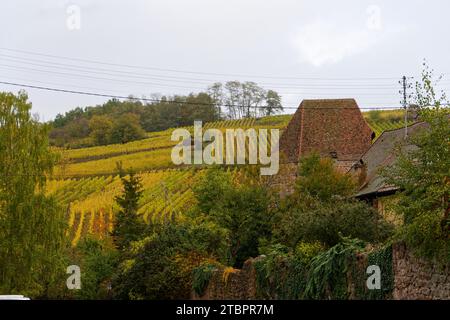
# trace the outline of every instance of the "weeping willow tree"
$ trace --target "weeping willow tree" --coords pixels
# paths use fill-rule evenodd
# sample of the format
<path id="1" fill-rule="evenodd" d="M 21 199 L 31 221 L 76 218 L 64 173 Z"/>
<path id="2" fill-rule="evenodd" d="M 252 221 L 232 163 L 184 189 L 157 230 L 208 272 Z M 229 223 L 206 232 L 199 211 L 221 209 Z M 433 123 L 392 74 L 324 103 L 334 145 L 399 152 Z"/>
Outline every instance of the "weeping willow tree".
<path id="1" fill-rule="evenodd" d="M 64 241 L 64 224 L 63 213 L 52 198 L 45 196 L 44 190 L 46 178 L 51 172 L 56 160 L 55 155 L 51 153 L 48 147 L 48 127 L 38 122 L 31 114 L 31 105 L 25 92 L 20 92 L 16 95 L 9 93 L 0 93 L 0 294 L 24 294 L 34 297 L 43 295 L 61 267 L 61 251 Z"/>

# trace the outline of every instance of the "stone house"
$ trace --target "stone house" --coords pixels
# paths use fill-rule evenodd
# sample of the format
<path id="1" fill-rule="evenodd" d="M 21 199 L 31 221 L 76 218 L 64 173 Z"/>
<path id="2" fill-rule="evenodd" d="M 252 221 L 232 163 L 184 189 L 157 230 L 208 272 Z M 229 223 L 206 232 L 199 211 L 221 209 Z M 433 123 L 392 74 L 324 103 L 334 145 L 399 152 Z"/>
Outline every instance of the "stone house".
<path id="1" fill-rule="evenodd" d="M 370 148 L 375 135 L 365 120 L 355 100 L 351 99 L 327 99 L 323 100 L 303 100 L 299 107 L 280 138 L 280 173 L 271 179 L 270 183 L 273 188 L 279 192 L 282 197 L 292 193 L 294 184 L 297 174 L 297 168 L 300 158 L 315 151 L 323 157 L 331 157 L 335 162 L 336 167 L 343 172 L 347 172 L 360 160 L 362 155 Z"/>

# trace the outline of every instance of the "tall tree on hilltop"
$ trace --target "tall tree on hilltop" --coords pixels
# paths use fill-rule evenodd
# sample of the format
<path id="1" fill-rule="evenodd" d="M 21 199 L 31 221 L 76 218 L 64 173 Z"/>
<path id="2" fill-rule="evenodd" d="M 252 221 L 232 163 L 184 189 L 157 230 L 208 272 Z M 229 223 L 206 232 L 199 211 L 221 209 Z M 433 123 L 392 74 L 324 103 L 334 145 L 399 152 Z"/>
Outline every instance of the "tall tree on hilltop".
<path id="1" fill-rule="evenodd" d="M 228 110 L 228 116 L 233 119 L 245 117 L 249 118 L 254 117 L 272 115 L 284 110 L 281 104 L 281 97 L 276 91 L 272 90 L 267 91 L 253 82 L 228 81 L 223 85 L 216 83 L 208 89 L 209 94 L 213 97 L 214 101 L 219 101 L 223 104 L 225 104 Z"/>
<path id="2" fill-rule="evenodd" d="M 265 110 L 263 110 L 265 116 L 270 116 L 279 112 L 283 110 L 283 108 L 281 102 L 281 97 L 277 92 L 272 90 L 268 90 L 267 92 L 266 99 L 266 106 Z"/>
<path id="3" fill-rule="evenodd" d="M 212 99 L 217 110 L 219 119 L 222 117 L 222 113 L 223 95 L 223 85 L 219 81 L 208 87 L 208 93 L 211 98 Z"/>

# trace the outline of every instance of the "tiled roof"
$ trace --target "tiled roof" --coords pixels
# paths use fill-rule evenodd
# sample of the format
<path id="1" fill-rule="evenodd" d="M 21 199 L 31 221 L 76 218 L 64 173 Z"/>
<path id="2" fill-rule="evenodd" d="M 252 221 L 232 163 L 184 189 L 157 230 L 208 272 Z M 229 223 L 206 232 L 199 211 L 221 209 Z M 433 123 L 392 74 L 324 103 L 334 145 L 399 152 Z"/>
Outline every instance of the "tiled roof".
<path id="1" fill-rule="evenodd" d="M 298 162 L 301 157 L 314 151 L 319 153 L 322 156 L 328 156 L 332 155 L 338 161 L 345 161 L 358 160 L 370 147 L 374 134 L 364 119 L 358 106 L 354 99 L 328 99 L 326 100 L 304 100 L 299 107 L 280 139 L 280 151 L 285 154 L 285 161 L 292 163 Z"/>
<path id="2" fill-rule="evenodd" d="M 357 161 L 353 160 L 343 160 L 341 161 L 335 161 L 334 166 L 334 168 L 338 171 L 342 173 L 348 173 Z"/>
<path id="3" fill-rule="evenodd" d="M 361 157 L 360 162 L 365 168 L 365 178 L 361 187 L 356 197 L 362 197 L 374 194 L 397 190 L 395 187 L 387 185 L 379 174 L 380 168 L 391 165 L 395 160 L 395 147 L 403 143 L 403 148 L 414 148 L 410 145 L 404 144 L 405 128 L 387 131 L 384 131 L 367 152 Z M 418 131 L 427 126 L 426 122 L 419 122 L 408 127 L 408 136 L 415 135 Z M 357 172 L 356 168 L 352 168 L 350 172 L 355 173 Z"/>

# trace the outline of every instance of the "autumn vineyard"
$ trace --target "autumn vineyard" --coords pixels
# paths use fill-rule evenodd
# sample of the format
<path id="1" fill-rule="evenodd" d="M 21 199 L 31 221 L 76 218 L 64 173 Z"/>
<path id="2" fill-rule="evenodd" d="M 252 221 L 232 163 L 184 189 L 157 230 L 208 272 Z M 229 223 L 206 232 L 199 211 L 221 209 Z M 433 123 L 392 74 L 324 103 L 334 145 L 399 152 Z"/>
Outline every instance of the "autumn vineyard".
<path id="1" fill-rule="evenodd" d="M 195 185 L 195 180 L 201 177 L 203 170 L 199 168 L 178 168 L 171 163 L 171 149 L 175 143 L 170 140 L 172 128 L 161 132 L 148 133 L 148 138 L 121 145 L 112 145 L 70 150 L 58 150 L 62 156 L 61 162 L 55 170 L 55 178 L 47 183 L 47 194 L 55 196 L 59 203 L 67 208 L 66 217 L 68 224 L 67 234 L 73 246 L 77 245 L 81 238 L 89 234 L 97 236 L 101 238 L 112 231 L 114 223 L 114 197 L 121 193 L 121 184 L 116 172 L 116 162 L 122 162 L 124 168 L 132 169 L 140 174 L 145 192 L 139 203 L 139 213 L 145 221 L 159 219 L 167 222 L 173 219 L 182 219 L 182 213 L 194 204 L 194 198 L 190 186 Z M 204 129 L 211 128 L 277 128 L 283 130 L 291 118 L 291 114 L 254 119 L 246 119 L 212 122 L 204 124 Z M 405 124 L 399 120 L 393 121 L 391 115 L 399 116 L 399 111 L 384 111 L 385 118 L 371 120 L 366 113 L 366 120 L 378 137 L 383 131 L 400 128 Z M 236 173 L 238 168 L 227 168 Z"/>
<path id="2" fill-rule="evenodd" d="M 345 315 L 361 313 L 349 312 L 347 300 L 450 300 L 450 66 L 445 39 L 450 23 L 447 15 L 450 3 L 379 1 L 355 3 L 286 1 L 73 1 L 1 1 L 0 8 L 5 33 L 0 46 L 0 308 L 5 315 L 10 304 L 13 316 L 26 309 L 42 304 L 48 318 L 48 304 L 65 302 L 61 315 L 92 315 L 81 308 L 83 301 L 103 301 L 97 310 L 103 318 L 123 312 L 127 318 L 139 305 L 150 318 L 163 313 L 163 318 L 271 318 L 284 319 L 310 305 L 315 315 L 330 310 L 335 317 L 340 302 L 327 309 L 304 301 L 343 301 Z M 34 300 L 23 308 L 9 300 Z"/>

